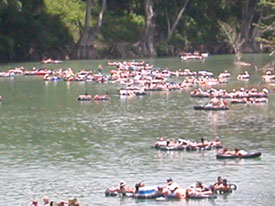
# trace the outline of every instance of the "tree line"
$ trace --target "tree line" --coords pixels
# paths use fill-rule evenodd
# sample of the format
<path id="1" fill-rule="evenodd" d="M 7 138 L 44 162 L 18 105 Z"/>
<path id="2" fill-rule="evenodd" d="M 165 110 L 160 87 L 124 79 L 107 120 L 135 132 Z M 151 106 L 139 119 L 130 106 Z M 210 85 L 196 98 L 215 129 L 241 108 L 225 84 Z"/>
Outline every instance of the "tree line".
<path id="1" fill-rule="evenodd" d="M 231 53 L 236 51 L 236 44 L 239 52 L 274 52 L 274 4 L 272 0 L 213 0 L 207 1 L 201 0 L 78 0 L 0 0 L 0 61 L 23 61 L 40 60 L 44 58 L 73 59 L 118 58 L 135 58 L 169 56 L 175 56 L 184 51 L 188 52 L 199 51 L 214 54 Z M 228 30 L 233 34 L 238 36 L 233 43 Z"/>

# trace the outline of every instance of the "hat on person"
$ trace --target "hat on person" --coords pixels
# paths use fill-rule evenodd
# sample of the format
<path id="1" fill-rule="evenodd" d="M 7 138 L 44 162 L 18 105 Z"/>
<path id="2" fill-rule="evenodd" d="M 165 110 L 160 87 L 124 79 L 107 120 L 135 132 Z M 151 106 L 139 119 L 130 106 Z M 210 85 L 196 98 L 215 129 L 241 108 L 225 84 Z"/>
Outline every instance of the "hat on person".
<path id="1" fill-rule="evenodd" d="M 268 94 L 269 92 L 269 90 L 265 88 L 261 91 L 264 93 Z"/>
<path id="2" fill-rule="evenodd" d="M 69 203 L 74 203 L 76 200 L 76 198 L 70 197 L 68 200 Z"/>
<path id="3" fill-rule="evenodd" d="M 122 181 L 121 179 L 120 184 L 121 187 L 126 186 L 126 183 L 123 179 Z"/>

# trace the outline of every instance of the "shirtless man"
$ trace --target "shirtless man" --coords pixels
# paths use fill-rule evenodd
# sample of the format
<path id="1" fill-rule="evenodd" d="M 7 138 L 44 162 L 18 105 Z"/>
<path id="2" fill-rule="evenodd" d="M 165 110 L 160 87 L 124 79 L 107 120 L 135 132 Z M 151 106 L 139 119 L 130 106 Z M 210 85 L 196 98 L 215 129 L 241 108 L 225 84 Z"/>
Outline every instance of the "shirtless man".
<path id="1" fill-rule="evenodd" d="M 169 178 L 168 180 L 167 178 L 167 185 L 163 187 L 162 192 L 163 195 L 167 196 L 172 195 L 174 194 L 177 198 L 181 199 L 185 199 L 187 197 L 186 194 L 186 189 L 185 191 L 182 187 L 181 189 L 180 186 L 171 179 L 173 178 Z"/>
<path id="2" fill-rule="evenodd" d="M 228 184 L 226 179 L 220 179 L 222 180 L 217 180 L 219 181 L 213 185 L 213 189 L 214 193 L 215 191 L 226 192 L 230 192 L 231 190 L 230 185 Z M 221 181 L 221 183 L 219 182 Z"/>
<path id="3" fill-rule="evenodd" d="M 217 97 L 213 97 L 210 101 L 209 103 L 213 106 L 219 106 L 220 102 L 218 98 Z"/>
<path id="4" fill-rule="evenodd" d="M 191 196 L 196 197 L 198 196 L 213 195 L 213 191 L 208 187 L 204 185 L 199 181 L 197 181 L 195 187 L 193 187 L 187 188 L 186 194 L 190 197 Z"/>
<path id="5" fill-rule="evenodd" d="M 123 180 L 121 180 L 118 187 L 114 188 L 108 188 L 109 192 L 113 192 L 124 193 L 134 193 L 135 191 L 135 190 L 127 186 L 125 181 Z"/>
<path id="6" fill-rule="evenodd" d="M 50 201 L 48 196 L 45 196 L 42 198 L 43 202 L 42 206 L 50 206 Z"/>

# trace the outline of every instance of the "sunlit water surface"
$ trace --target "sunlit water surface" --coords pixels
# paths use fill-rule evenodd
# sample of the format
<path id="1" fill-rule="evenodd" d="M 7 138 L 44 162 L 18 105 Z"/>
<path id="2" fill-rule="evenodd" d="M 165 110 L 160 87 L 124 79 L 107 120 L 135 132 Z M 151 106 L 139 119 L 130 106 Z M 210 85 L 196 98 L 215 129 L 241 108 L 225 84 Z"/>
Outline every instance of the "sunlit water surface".
<path id="1" fill-rule="evenodd" d="M 268 104 L 258 105 L 230 105 L 230 110 L 218 112 L 194 111 L 193 105 L 205 103 L 207 99 L 192 99 L 189 94 L 190 90 L 168 92 L 153 92 L 143 97 L 119 98 L 118 91 L 122 85 L 75 82 L 44 82 L 42 77 L 17 76 L 12 79 L 0 79 L 0 95 L 4 97 L 0 107 L 0 176 L 1 188 L 0 193 L 1 205 L 28 205 L 33 198 L 41 199 L 45 194 L 53 200 L 61 200 L 75 195 L 83 205 L 116 205 L 127 206 L 131 205 L 146 206 L 165 205 L 187 206 L 250 205 L 274 205 L 275 158 L 275 86 L 262 82 L 261 77 L 263 73 L 259 68 L 271 59 L 266 55 L 245 55 L 244 60 L 253 63 L 253 67 L 238 67 L 233 64 L 234 56 L 226 55 L 224 56 L 211 56 L 203 62 L 199 61 L 181 62 L 179 58 L 149 59 L 145 61 L 161 68 L 168 67 L 172 70 L 188 68 L 195 71 L 202 70 L 213 71 L 216 75 L 226 69 L 233 75 L 228 85 L 220 86 L 230 91 L 234 88 L 267 88 L 271 91 Z M 167 201 L 124 199 L 103 196 L 106 187 L 115 186 L 122 178 L 131 186 L 140 181 L 144 181 L 146 185 L 164 185 L 168 176 L 172 178 L 184 188 L 198 180 L 209 185 L 220 175 L 239 186 L 236 191 L 228 195 L 220 195 L 215 200 L 193 200 Z M 216 151 L 192 152 L 161 152 L 150 148 L 158 136 L 173 138 L 182 137 L 198 141 L 201 137 L 211 140 L 218 134 L 224 144 L 230 148 L 241 147 L 249 151 L 259 151 L 263 153 L 262 157 L 256 159 L 236 160 L 216 160 Z M 96 69 L 98 64 L 103 64 L 106 75 L 110 69 L 107 65 L 107 60 L 88 61 L 66 61 L 59 65 L 49 65 L 50 68 L 71 68 L 75 70 L 86 69 Z M 111 97 L 111 101 L 99 102 L 78 102 L 75 97 L 86 92 L 93 95 L 108 92 Z M 27 69 L 43 66 L 36 62 L 29 63 L 1 64 L 0 70 L 6 70 L 15 66 L 23 66 Z M 248 82 L 237 81 L 236 76 L 246 70 L 253 76 Z"/>

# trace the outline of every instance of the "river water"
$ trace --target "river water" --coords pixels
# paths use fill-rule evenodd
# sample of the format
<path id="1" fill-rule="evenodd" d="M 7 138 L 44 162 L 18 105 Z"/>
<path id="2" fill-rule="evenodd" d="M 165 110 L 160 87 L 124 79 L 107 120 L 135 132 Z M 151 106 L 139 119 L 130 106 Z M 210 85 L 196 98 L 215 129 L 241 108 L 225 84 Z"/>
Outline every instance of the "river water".
<path id="1" fill-rule="evenodd" d="M 230 91 L 234 88 L 267 88 L 271 91 L 268 104 L 258 105 L 229 105 L 231 110 L 215 112 L 194 111 L 193 106 L 208 101 L 204 99 L 195 99 L 190 97 L 189 90 L 169 92 L 154 92 L 142 97 L 120 98 L 118 91 L 122 85 L 75 82 L 44 82 L 42 77 L 18 76 L 14 78 L 0 79 L 0 95 L 4 97 L 0 107 L 0 206 L 9 204 L 27 206 L 34 197 L 40 201 L 45 194 L 52 200 L 59 200 L 74 196 L 84 205 L 154 206 L 158 205 L 197 206 L 207 205 L 211 206 L 226 205 L 274 205 L 275 155 L 275 87 L 262 81 L 260 77 L 263 73 L 259 68 L 271 59 L 268 55 L 245 55 L 244 60 L 252 63 L 253 67 L 241 67 L 233 64 L 234 56 L 225 54 L 224 56 L 212 56 L 204 61 L 193 61 L 183 62 L 178 58 L 148 59 L 147 62 L 161 68 L 168 67 L 172 70 L 188 68 L 195 71 L 202 70 L 213 71 L 216 75 L 226 69 L 232 74 L 229 84 L 220 86 Z M 164 185 L 168 176 L 185 188 L 199 179 L 206 184 L 213 184 L 219 174 L 238 186 L 237 190 L 228 195 L 220 195 L 215 200 L 191 200 L 171 201 L 139 200 L 123 198 L 105 197 L 104 192 L 107 187 L 114 186 L 123 179 L 131 186 L 140 181 L 144 181 L 146 185 Z M 260 158 L 240 160 L 216 160 L 216 151 L 192 152 L 161 152 L 150 148 L 159 136 L 174 138 L 184 137 L 193 140 L 198 140 L 202 137 L 211 141 L 218 134 L 224 144 L 230 148 L 240 147 L 250 151 L 259 151 L 263 153 Z M 66 61 L 59 65 L 49 65 L 50 68 L 71 68 L 75 70 L 86 69 L 96 69 L 98 64 L 103 64 L 105 74 L 111 69 L 107 67 L 107 60 Z M 99 102 L 78 102 L 75 97 L 86 92 L 93 95 L 108 92 L 111 97 L 111 101 Z M 42 66 L 37 62 L 0 64 L 1 71 L 18 66 L 23 66 L 27 69 Z M 253 76 L 248 82 L 237 81 L 236 76 L 246 70 Z"/>

